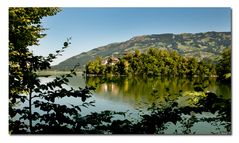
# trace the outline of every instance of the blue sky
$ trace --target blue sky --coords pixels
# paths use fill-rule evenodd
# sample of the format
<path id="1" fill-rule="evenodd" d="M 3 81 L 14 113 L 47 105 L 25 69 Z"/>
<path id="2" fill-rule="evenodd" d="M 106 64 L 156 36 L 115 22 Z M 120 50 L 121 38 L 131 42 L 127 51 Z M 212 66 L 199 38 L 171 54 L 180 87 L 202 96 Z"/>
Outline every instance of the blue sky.
<path id="1" fill-rule="evenodd" d="M 89 50 L 115 42 L 120 42 L 125 41 L 135 36 L 142 35 L 152 34 L 173 33 L 177 34 L 182 33 L 194 33 L 212 31 L 216 31 L 220 32 L 231 31 L 231 9 L 227 8 L 62 8 L 61 12 L 54 16 L 45 18 L 42 20 L 44 28 L 45 27 L 49 29 L 44 32 L 48 35 L 44 39 L 40 40 L 40 46 L 34 47 L 31 48 L 36 55 L 46 55 L 55 51 L 61 48 L 63 43 L 67 37 L 72 37 L 72 45 L 64 52 L 62 56 L 55 60 L 53 64 L 56 64 L 79 53 L 89 51 Z"/>

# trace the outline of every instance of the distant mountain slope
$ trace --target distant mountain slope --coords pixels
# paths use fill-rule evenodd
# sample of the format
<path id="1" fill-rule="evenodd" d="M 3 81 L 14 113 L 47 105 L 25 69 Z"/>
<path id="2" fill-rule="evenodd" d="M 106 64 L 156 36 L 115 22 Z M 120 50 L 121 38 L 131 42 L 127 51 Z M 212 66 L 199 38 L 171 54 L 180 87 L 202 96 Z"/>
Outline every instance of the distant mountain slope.
<path id="1" fill-rule="evenodd" d="M 231 47 L 231 32 L 207 32 L 203 33 L 199 33 L 193 34 L 189 33 L 177 34 L 158 34 L 138 36 L 134 37 L 127 41 L 118 43 L 114 43 L 104 46 L 96 48 L 87 52 L 82 53 L 72 57 L 62 62 L 57 65 L 52 67 L 53 69 L 58 70 L 69 70 L 73 68 L 79 62 L 82 67 L 88 62 L 98 56 L 100 56 L 104 58 L 112 55 L 119 56 L 123 55 L 124 53 L 133 51 L 136 49 L 140 49 L 142 52 L 151 47 L 170 50 L 174 50 L 184 56 L 195 57 L 201 60 L 207 58 L 213 60 L 217 57 L 223 49 L 227 47 Z"/>

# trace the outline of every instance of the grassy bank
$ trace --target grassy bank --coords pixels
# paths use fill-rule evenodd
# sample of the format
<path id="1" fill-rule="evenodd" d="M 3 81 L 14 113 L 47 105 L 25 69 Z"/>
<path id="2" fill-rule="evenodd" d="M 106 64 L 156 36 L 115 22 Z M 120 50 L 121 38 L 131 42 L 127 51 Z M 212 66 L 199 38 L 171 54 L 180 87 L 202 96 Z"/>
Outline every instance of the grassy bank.
<path id="1" fill-rule="evenodd" d="M 45 71 L 38 71 L 36 72 L 38 76 L 44 77 L 56 75 L 61 75 L 70 73 L 70 71 L 57 71 L 53 70 L 55 71 L 43 70 Z M 76 75 L 80 75 L 83 73 L 79 71 L 75 72 L 78 74 Z"/>

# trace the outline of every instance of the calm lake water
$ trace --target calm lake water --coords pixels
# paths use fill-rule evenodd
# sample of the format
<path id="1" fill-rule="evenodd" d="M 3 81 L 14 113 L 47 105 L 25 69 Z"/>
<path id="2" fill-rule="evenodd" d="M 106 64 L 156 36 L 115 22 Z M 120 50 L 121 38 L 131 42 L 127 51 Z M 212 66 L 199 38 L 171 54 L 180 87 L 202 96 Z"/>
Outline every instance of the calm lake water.
<path id="1" fill-rule="evenodd" d="M 81 76 L 77 76 L 70 79 L 69 85 L 66 88 L 72 87 L 76 89 L 79 87 L 90 86 L 96 87 L 96 90 L 91 93 L 93 93 L 92 98 L 87 99 L 87 101 L 91 101 L 95 100 L 95 107 L 82 108 L 82 116 L 89 114 L 92 112 L 98 112 L 106 110 L 121 111 L 126 112 L 130 115 L 127 117 L 137 119 L 139 112 L 144 112 L 148 108 L 154 103 L 161 103 L 166 102 L 165 97 L 169 97 L 176 98 L 180 94 L 190 91 L 194 91 L 195 84 L 202 84 L 205 91 L 210 91 L 225 99 L 231 99 L 231 85 L 227 83 L 218 82 L 215 78 L 207 78 L 203 79 L 195 78 L 191 79 L 173 78 L 147 78 L 147 79 L 139 77 L 113 77 L 109 78 L 101 77 L 89 77 L 85 78 Z M 217 129 L 213 127 L 208 123 L 201 122 L 194 125 L 193 128 L 198 134 L 209 134 Z M 64 104 L 73 104 L 78 105 L 82 103 L 80 99 L 72 98 L 63 98 L 56 102 Z M 176 125 L 170 125 L 166 132 L 168 134 L 172 133 L 175 129 L 180 128 Z M 42 78 L 41 79 L 42 82 L 46 82 L 51 80 L 55 77 Z M 215 115 L 208 113 L 204 113 L 199 116 L 215 116 Z"/>

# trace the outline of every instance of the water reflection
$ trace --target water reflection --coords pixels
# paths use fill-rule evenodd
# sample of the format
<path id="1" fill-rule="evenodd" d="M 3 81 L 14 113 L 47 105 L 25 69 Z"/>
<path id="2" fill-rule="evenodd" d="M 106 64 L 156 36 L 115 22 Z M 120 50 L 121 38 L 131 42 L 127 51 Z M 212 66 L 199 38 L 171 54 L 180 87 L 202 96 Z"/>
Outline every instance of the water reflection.
<path id="1" fill-rule="evenodd" d="M 153 103 L 159 103 L 166 102 L 165 99 L 169 98 L 173 99 L 186 92 L 195 90 L 196 85 L 201 85 L 196 89 L 201 89 L 207 91 L 213 92 L 228 100 L 231 96 L 231 88 L 229 84 L 219 82 L 214 78 L 194 78 L 190 79 L 180 78 L 176 78 L 172 79 L 168 78 L 151 78 L 129 77 L 88 77 L 85 79 L 86 85 L 96 87 L 95 93 L 98 97 L 106 99 L 112 101 L 120 103 L 126 103 L 130 105 L 135 108 L 146 108 Z M 82 77 L 75 77 L 78 79 L 82 79 Z M 80 86 L 78 84 L 74 86 Z M 70 82 L 71 84 L 75 82 Z"/>
<path id="2" fill-rule="evenodd" d="M 178 107 L 182 109 L 182 114 L 189 114 L 190 116 L 185 119 L 185 122 L 173 124 L 169 124 L 167 129 L 165 131 L 166 134 L 171 134 L 178 130 L 177 134 L 188 134 L 178 131 L 184 129 L 183 124 L 186 128 L 189 122 L 192 122 L 190 132 L 194 132 L 198 134 L 210 134 L 220 132 L 217 134 L 230 134 L 230 105 L 222 105 L 225 103 L 229 103 L 231 96 L 231 86 L 229 83 L 225 83 L 217 81 L 216 78 L 194 78 L 190 79 L 182 78 L 150 78 L 128 77 L 88 77 L 85 79 L 87 85 L 96 87 L 95 95 L 109 101 L 113 101 L 117 104 L 127 103 L 131 108 L 141 110 L 143 114 L 147 113 L 147 109 L 154 104 L 158 107 L 155 108 L 164 108 L 164 105 L 170 104 L 170 101 L 175 101 L 178 103 Z M 190 121 L 191 113 L 198 119 Z M 211 122 L 207 122 L 208 119 L 214 121 L 213 124 L 219 124 L 216 126 L 212 125 Z M 199 109 L 198 103 L 200 102 L 201 107 Z M 200 112 L 198 113 L 194 113 L 193 110 Z M 213 99 L 211 101 L 210 96 L 212 95 Z M 199 110 L 204 110 L 207 112 L 202 112 Z M 220 112 L 214 112 L 218 110 Z M 219 97 L 214 97 L 214 95 Z M 223 123 L 222 125 L 219 123 Z"/>
<path id="3" fill-rule="evenodd" d="M 86 124 L 96 123 L 95 120 L 100 122 L 101 114 L 91 113 L 92 112 L 100 112 L 105 110 L 118 111 L 124 112 L 124 116 L 123 121 L 118 121 L 112 122 L 108 120 L 111 123 L 109 127 L 104 127 L 108 132 L 109 128 L 114 133 L 142 133 L 150 134 L 154 133 L 165 134 L 190 134 L 194 133 L 199 134 L 231 134 L 231 101 L 230 103 L 231 91 L 230 84 L 226 83 L 217 82 L 216 79 L 210 78 L 198 79 L 200 78 L 186 79 L 177 78 L 173 79 L 165 78 L 143 78 L 135 77 L 131 78 L 127 77 L 112 77 L 108 78 L 104 77 L 92 77 L 84 78 L 80 76 L 70 79 L 70 84 L 64 88 L 74 87 L 75 88 L 86 85 L 96 87 L 94 95 L 91 99 L 96 101 L 96 107 L 82 108 L 80 115 L 83 117 L 78 121 L 84 120 Z M 78 105 L 82 103 L 82 101 L 71 97 L 58 100 L 55 102 L 67 106 L 70 104 Z M 42 78 L 42 82 L 46 82 L 50 80 L 49 78 Z M 33 109 L 34 112 L 43 113 L 38 110 L 40 109 Z M 156 124 L 163 133 L 157 131 Z M 131 113 L 125 112 L 125 111 L 129 109 Z M 115 120 L 122 119 L 116 117 Z M 37 121 L 32 124 L 40 123 Z M 115 128 L 119 125 L 120 128 Z M 128 122 L 128 120 L 132 121 L 134 122 Z M 136 109 L 140 109 L 142 112 Z M 97 116 L 100 119 L 96 119 Z M 90 122 L 93 118 L 94 120 Z"/>

